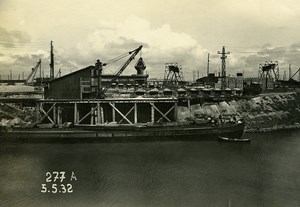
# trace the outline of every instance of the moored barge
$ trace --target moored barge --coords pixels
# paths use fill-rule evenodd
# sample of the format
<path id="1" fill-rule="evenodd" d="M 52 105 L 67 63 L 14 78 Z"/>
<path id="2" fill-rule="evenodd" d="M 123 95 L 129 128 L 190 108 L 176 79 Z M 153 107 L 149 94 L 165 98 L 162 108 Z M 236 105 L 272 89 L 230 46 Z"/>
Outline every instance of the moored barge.
<path id="1" fill-rule="evenodd" d="M 244 123 L 229 123 L 222 125 L 213 125 L 210 123 L 202 124 L 204 123 L 193 123 L 185 121 L 186 122 L 180 122 L 156 124 L 147 124 L 125 125 L 110 124 L 95 126 L 85 126 L 66 128 L 15 128 L 7 130 L 2 130 L 0 137 L 1 142 L 57 142 L 62 143 L 67 142 L 127 142 L 134 141 L 132 142 L 153 141 L 190 141 L 213 140 L 217 140 L 219 136 L 222 136 L 234 138 L 238 138 L 242 137 L 244 130 Z"/>

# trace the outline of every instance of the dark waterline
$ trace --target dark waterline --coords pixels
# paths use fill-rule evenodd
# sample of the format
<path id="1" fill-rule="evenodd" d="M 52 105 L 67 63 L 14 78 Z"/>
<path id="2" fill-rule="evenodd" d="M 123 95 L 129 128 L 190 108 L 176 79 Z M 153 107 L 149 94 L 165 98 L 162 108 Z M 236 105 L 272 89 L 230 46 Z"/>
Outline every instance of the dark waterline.
<path id="1" fill-rule="evenodd" d="M 187 142 L 122 143 L 72 144 L 0 144 L 0 206 L 129 206 L 229 206 L 262 206 L 300 206 L 300 130 L 285 131 L 259 134 L 244 134 L 253 140 L 249 143 L 221 143 L 213 141 Z M 72 183 L 73 193 L 41 193 L 42 184 L 46 183 L 46 175 L 47 171 L 65 171 L 67 176 L 63 184 Z M 70 181 L 70 175 L 73 170 L 78 181 Z M 57 180 L 56 184 L 62 184 Z"/>

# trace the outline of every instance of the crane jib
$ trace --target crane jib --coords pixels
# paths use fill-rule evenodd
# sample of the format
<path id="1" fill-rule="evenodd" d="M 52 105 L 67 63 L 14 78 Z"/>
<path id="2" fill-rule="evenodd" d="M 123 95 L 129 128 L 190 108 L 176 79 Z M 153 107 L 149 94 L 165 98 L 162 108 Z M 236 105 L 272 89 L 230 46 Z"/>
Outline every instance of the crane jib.
<path id="1" fill-rule="evenodd" d="M 117 72 L 115 76 L 112 78 L 111 83 L 115 82 L 114 81 L 118 79 L 118 78 L 130 63 L 138 53 L 139 53 L 143 46 L 141 44 L 141 46 L 134 50 L 129 52 L 130 55 L 131 53 L 131 56 L 129 58 L 124 64 Z M 105 93 L 108 89 L 108 87 L 107 87 L 103 89 L 102 92 L 103 93 Z"/>

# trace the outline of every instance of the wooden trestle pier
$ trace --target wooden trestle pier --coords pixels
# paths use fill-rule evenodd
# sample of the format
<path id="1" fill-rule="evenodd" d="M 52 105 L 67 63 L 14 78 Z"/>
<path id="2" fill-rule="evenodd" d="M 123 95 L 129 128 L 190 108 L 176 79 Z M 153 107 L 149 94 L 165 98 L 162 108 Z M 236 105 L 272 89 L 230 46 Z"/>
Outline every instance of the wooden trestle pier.
<path id="1" fill-rule="evenodd" d="M 47 124 L 60 126 L 64 124 L 72 124 L 75 126 L 94 126 L 112 123 L 117 124 L 130 124 L 147 123 L 172 122 L 177 120 L 177 98 L 116 98 L 112 99 L 79 100 L 47 99 L 37 101 L 37 117 L 40 124 Z"/>

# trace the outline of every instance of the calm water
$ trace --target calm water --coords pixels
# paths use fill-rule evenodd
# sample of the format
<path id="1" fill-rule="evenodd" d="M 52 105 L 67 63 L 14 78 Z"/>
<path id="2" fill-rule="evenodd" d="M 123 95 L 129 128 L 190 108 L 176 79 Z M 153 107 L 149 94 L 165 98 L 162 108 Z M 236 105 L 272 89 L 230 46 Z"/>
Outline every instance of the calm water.
<path id="1" fill-rule="evenodd" d="M 0 206 L 120 206 L 124 207 L 147 206 L 233 206 L 280 206 L 300 206 L 300 129 L 280 132 L 260 134 L 246 134 L 246 137 L 252 137 L 252 143 L 219 143 L 214 141 L 192 142 L 142 143 L 84 144 L 15 144 L 0 144 Z M 46 182 L 46 172 L 64 171 L 66 178 L 61 182 L 52 178 L 50 182 Z M 51 187 L 53 183 L 58 186 L 71 184 L 70 193 L 61 193 L 65 190 L 61 186 L 56 192 Z M 50 192 L 42 193 L 42 184 L 46 184 Z M 74 172 L 72 181 L 70 181 L 72 172 Z"/>

